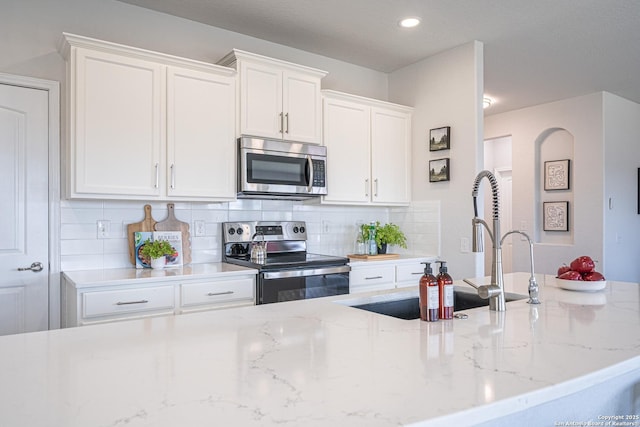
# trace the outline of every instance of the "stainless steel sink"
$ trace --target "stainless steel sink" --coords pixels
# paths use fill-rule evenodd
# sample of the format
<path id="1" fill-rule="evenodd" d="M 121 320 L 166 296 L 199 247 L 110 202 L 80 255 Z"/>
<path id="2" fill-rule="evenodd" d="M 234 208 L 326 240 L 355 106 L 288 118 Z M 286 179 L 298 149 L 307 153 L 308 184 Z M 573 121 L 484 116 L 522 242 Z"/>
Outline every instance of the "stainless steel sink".
<path id="1" fill-rule="evenodd" d="M 357 303 L 353 305 L 349 304 L 352 307 L 376 313 L 407 320 L 411 320 L 420 318 L 419 305 L 419 298 L 417 296 L 407 298 L 361 303 Z M 472 291 L 467 291 L 459 289 L 454 289 L 454 312 L 456 312 L 489 305 L 489 300 L 481 298 Z M 528 298 L 527 296 L 518 294 L 506 293 L 505 298 L 506 302 L 519 300 Z"/>

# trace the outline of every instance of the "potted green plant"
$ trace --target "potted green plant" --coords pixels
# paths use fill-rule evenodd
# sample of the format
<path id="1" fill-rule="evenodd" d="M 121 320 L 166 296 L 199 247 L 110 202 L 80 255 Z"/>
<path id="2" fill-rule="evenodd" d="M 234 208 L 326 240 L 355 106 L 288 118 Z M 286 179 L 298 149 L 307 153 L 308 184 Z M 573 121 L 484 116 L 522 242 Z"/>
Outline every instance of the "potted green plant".
<path id="1" fill-rule="evenodd" d="M 379 254 L 386 254 L 388 244 L 389 245 L 396 245 L 406 249 L 407 248 L 406 237 L 398 225 L 391 223 L 381 225 L 377 220 L 375 230 L 375 239 Z M 369 238 L 369 224 L 362 224 L 361 229 L 362 239 L 366 242 Z"/>
<path id="2" fill-rule="evenodd" d="M 153 240 L 147 239 L 140 249 L 140 254 L 144 257 L 150 260 L 151 268 L 164 268 L 166 261 L 166 255 L 170 255 L 174 253 L 174 249 L 168 240 Z"/>

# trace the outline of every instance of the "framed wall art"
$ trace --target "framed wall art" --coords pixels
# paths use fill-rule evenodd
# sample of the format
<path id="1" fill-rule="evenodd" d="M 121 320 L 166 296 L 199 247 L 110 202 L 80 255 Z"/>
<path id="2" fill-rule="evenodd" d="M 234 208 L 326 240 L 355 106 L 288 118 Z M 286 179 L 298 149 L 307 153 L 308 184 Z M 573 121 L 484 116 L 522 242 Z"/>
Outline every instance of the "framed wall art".
<path id="1" fill-rule="evenodd" d="M 429 151 L 437 151 L 450 149 L 450 127 L 440 127 L 442 128 L 431 129 L 429 135 Z"/>
<path id="2" fill-rule="evenodd" d="M 545 191 L 564 190 L 570 190 L 570 159 L 563 159 L 565 160 L 544 161 L 544 187 Z"/>
<path id="3" fill-rule="evenodd" d="M 450 158 L 442 158 L 444 159 L 430 160 L 429 163 L 429 182 L 441 182 L 450 180 Z"/>
<path id="4" fill-rule="evenodd" d="M 543 231 L 569 231 L 569 201 L 561 201 L 559 202 L 543 202 Z"/>

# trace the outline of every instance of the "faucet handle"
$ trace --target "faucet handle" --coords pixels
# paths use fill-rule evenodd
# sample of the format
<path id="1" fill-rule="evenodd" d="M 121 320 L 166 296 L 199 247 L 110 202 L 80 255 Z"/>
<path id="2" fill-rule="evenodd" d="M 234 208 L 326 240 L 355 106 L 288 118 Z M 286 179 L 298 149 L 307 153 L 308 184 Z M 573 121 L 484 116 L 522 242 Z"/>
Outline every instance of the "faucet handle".
<path id="1" fill-rule="evenodd" d="M 468 279 L 463 279 L 463 281 L 471 286 L 477 290 L 478 296 L 484 299 L 488 299 L 497 296 L 501 293 L 502 289 L 497 285 L 479 285 L 481 286 L 476 285 Z"/>
<path id="2" fill-rule="evenodd" d="M 495 285 L 483 285 L 478 287 L 478 294 L 481 298 L 486 299 L 488 299 L 497 296 L 501 293 L 502 289 L 499 286 Z"/>

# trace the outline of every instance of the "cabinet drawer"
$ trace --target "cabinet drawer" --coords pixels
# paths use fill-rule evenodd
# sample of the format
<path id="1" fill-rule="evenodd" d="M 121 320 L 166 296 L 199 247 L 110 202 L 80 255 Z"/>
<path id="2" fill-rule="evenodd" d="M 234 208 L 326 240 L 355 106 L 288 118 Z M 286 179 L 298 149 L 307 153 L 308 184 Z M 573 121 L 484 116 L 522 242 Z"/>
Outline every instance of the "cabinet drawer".
<path id="1" fill-rule="evenodd" d="M 396 266 L 396 282 L 413 282 L 418 285 L 421 277 L 424 273 L 424 269 L 425 265 L 418 263 L 411 263 L 409 264 L 401 264 Z"/>
<path id="2" fill-rule="evenodd" d="M 245 278 L 241 279 L 181 284 L 181 290 L 182 306 L 192 306 L 208 304 L 223 303 L 240 300 L 254 300 L 255 282 L 254 278 Z"/>
<path id="3" fill-rule="evenodd" d="M 130 313 L 163 310 L 161 309 L 173 310 L 174 306 L 174 286 L 159 286 L 154 287 L 131 289 L 124 289 L 103 291 L 89 292 L 82 293 L 82 318 L 88 318 L 109 315 L 124 313 Z"/>
<path id="4" fill-rule="evenodd" d="M 352 269 L 350 273 L 350 287 L 357 286 L 367 286 L 388 283 L 394 283 L 395 274 L 394 265 L 388 266 L 379 266 L 371 268 L 356 269 Z"/>

